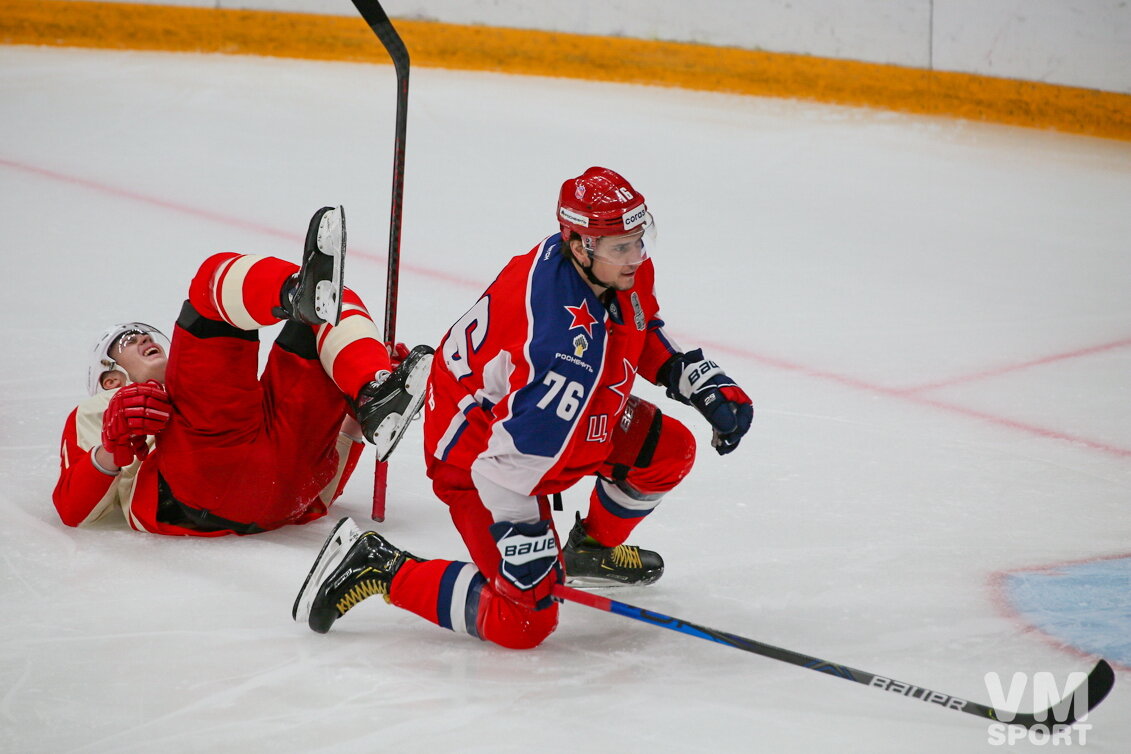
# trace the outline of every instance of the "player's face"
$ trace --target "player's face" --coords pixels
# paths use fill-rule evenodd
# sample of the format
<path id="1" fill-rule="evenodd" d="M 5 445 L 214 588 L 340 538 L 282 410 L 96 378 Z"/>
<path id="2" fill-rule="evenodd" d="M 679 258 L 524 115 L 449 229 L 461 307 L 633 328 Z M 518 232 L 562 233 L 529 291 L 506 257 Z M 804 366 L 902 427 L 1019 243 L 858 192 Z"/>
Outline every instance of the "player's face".
<path id="1" fill-rule="evenodd" d="M 140 381 L 152 378 L 163 382 L 165 369 L 167 362 L 167 355 L 162 347 L 154 341 L 150 334 L 137 331 L 126 332 L 111 346 L 109 355 L 135 380 Z"/>
<path id="2" fill-rule="evenodd" d="M 629 235 L 618 236 L 598 237 L 590 252 L 593 275 L 599 280 L 618 290 L 627 290 L 633 287 L 637 270 L 647 257 L 647 252 L 644 242 L 644 232 L 640 231 Z"/>

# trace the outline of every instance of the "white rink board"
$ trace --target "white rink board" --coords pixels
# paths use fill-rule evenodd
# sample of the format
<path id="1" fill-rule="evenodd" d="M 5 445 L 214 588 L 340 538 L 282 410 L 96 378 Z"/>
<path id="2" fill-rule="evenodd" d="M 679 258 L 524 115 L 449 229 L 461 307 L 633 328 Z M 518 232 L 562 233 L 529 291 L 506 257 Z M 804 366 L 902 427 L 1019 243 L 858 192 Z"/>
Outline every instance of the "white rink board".
<path id="1" fill-rule="evenodd" d="M 696 3 L 668 0 L 556 0 L 535 3 L 524 0 L 385 0 L 382 4 L 390 17 L 675 41 L 827 57 L 1028 80 L 1131 94 L 1131 4 L 1120 0 L 828 0 L 700 0 Z M 355 15 L 353 3 L 336 0 L 136 0 L 156 4 Z"/>

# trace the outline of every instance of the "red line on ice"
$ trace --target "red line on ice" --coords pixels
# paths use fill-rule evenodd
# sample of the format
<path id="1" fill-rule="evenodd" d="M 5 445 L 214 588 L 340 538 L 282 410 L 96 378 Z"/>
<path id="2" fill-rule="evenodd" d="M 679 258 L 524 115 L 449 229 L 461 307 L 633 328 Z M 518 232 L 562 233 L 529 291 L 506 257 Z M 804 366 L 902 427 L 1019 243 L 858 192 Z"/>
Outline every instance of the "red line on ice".
<path id="1" fill-rule="evenodd" d="M 797 372 L 814 378 L 837 383 L 855 389 L 874 393 L 956 414 L 962 415 L 1036 436 L 1073 443 L 1122 458 L 1131 458 L 1131 449 L 1121 447 L 1065 432 L 1007 418 L 925 396 L 899 388 L 887 387 L 837 373 L 813 368 L 782 359 L 761 354 L 727 344 L 696 339 L 698 344 L 715 352 L 724 352 L 782 370 Z"/>
<path id="2" fill-rule="evenodd" d="M 222 224 L 241 228 L 302 243 L 303 237 L 267 226 L 254 223 L 238 217 L 225 215 L 164 200 L 148 195 L 72 175 L 60 173 L 49 169 L 16 162 L 0 157 L 0 163 L 4 166 L 61 182 L 79 186 L 101 193 L 111 195 L 156 207 L 198 217 Z"/>
<path id="3" fill-rule="evenodd" d="M 1015 364 L 1002 366 L 962 376 L 955 377 L 921 385 L 903 388 L 898 391 L 906 394 L 923 392 L 949 386 L 988 378 L 1029 368 L 1077 358 L 1131 346 L 1131 338 L 1125 338 L 1119 340 L 1066 352 L 1047 356 Z"/>
<path id="4" fill-rule="evenodd" d="M 170 211 L 200 218 L 213 222 L 291 241 L 298 245 L 303 243 L 304 235 L 249 221 L 241 217 L 219 213 L 166 200 L 92 180 L 14 161 L 0 157 L 0 165 L 53 180 L 78 186 L 94 191 Z M 406 263 L 402 260 L 400 270 L 409 272 L 480 291 L 486 286 L 452 274 Z M 350 247 L 350 256 L 382 264 L 386 263 L 388 254 L 380 254 Z"/>
<path id="5" fill-rule="evenodd" d="M 721 343 L 713 343 L 695 338 L 696 342 L 716 352 L 724 352 L 773 367 L 844 385 L 855 389 L 887 396 L 973 418 L 1033 435 L 1077 444 L 1120 457 L 1131 457 L 1131 450 L 1063 432 L 1002 417 L 919 395 L 923 391 L 958 382 L 977 379 L 1037 365 L 1131 345 L 1131 338 L 1111 343 L 1047 357 L 1016 365 L 998 368 L 971 375 L 912 388 L 890 388 L 830 371 L 821 370 Z M 168 210 L 301 243 L 303 236 L 252 222 L 239 217 L 214 212 L 173 202 L 88 179 L 14 161 L 0 157 L 0 165 L 106 194 Z M 425 267 L 406 264 L 402 262 L 401 267 L 403 271 L 480 291 L 487 286 L 457 275 Z M 351 250 L 351 255 L 382 263 L 386 261 L 387 255 Z"/>

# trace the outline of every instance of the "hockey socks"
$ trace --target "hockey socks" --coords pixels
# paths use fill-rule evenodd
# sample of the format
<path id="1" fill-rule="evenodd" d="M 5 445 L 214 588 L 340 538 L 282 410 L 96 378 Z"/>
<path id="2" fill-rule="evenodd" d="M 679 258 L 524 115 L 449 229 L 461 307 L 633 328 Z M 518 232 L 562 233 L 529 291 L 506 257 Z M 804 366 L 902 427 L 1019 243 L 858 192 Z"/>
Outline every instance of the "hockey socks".
<path id="1" fill-rule="evenodd" d="M 658 505 L 660 496 L 648 496 L 656 499 L 638 500 L 616 485 L 602 478 L 598 478 L 591 496 L 588 515 L 582 523 L 588 536 L 604 547 L 614 547 L 626 541 L 634 528 Z"/>
<path id="2" fill-rule="evenodd" d="M 414 613 L 437 625 L 455 632 L 462 632 L 513 650 L 537 647 L 557 626 L 558 605 L 534 612 L 518 605 L 493 591 L 477 568 L 470 562 L 431 560 L 420 562 L 408 561 L 401 567 L 392 583 L 388 597 L 390 603 Z"/>
<path id="3" fill-rule="evenodd" d="M 390 603 L 409 611 L 443 628 L 478 637 L 478 616 L 480 600 L 486 581 L 473 564 L 458 561 L 429 560 L 405 562 L 393 580 L 388 597 Z"/>
<path id="4" fill-rule="evenodd" d="M 204 261 L 190 285 L 189 294 L 190 304 L 204 317 L 225 322 L 243 330 L 254 330 L 282 321 L 273 311 L 279 307 L 281 290 L 284 284 L 299 268 L 295 264 L 276 258 L 230 253 L 212 255 Z"/>
<path id="5" fill-rule="evenodd" d="M 356 398 L 363 386 L 376 379 L 381 371 L 393 371 L 388 351 L 382 340 L 378 329 L 358 295 L 348 288 L 344 291 L 341 319 L 337 326 L 323 325 L 317 329 L 317 343 L 320 360 L 325 370 L 342 392 L 351 398 Z"/>
<path id="6" fill-rule="evenodd" d="M 189 302 L 205 318 L 225 322 L 242 330 L 255 330 L 279 322 L 279 296 L 284 285 L 299 268 L 294 264 L 277 258 L 221 252 L 208 258 L 200 267 L 190 286 Z M 324 369 L 342 392 L 352 398 L 381 372 L 392 370 L 390 358 L 376 326 L 360 298 L 352 290 L 346 289 L 343 294 L 341 320 L 338 326 L 326 324 L 315 327 L 318 356 Z"/>

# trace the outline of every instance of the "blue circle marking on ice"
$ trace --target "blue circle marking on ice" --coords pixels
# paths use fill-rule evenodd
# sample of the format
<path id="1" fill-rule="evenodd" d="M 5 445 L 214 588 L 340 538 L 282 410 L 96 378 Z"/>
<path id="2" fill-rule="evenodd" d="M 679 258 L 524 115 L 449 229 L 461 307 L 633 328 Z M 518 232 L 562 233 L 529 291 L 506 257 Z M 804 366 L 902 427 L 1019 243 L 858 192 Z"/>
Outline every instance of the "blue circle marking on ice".
<path id="1" fill-rule="evenodd" d="M 1125 666 L 1131 666 L 1131 556 L 1119 558 L 1060 565 L 1038 570 L 1011 572 L 1004 575 L 1003 592 L 1010 605 L 1024 620 L 1055 639 L 1084 653 L 1098 655 Z"/>

